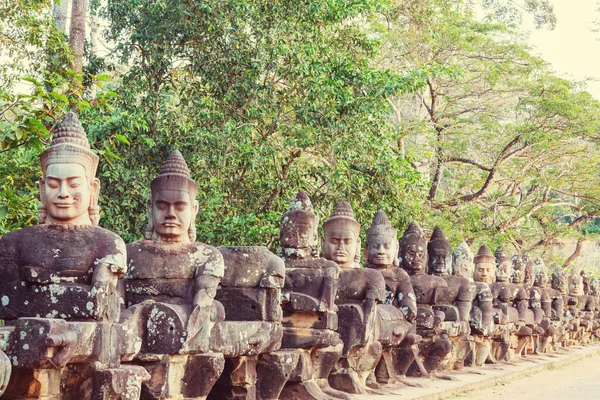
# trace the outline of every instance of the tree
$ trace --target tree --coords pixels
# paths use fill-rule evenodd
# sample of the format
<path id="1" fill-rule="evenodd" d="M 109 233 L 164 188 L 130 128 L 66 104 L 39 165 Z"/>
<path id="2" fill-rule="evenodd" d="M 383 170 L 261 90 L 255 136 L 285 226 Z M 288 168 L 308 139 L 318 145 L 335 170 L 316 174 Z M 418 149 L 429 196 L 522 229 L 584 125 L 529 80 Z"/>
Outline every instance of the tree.
<path id="1" fill-rule="evenodd" d="M 595 168 L 599 156 L 595 134 L 600 127 L 598 115 L 600 104 L 578 85 L 553 76 L 544 62 L 529 54 L 527 48 L 519 44 L 514 31 L 504 25 L 476 21 L 463 3 L 439 1 L 407 5 L 397 10 L 395 26 L 403 26 L 395 34 L 404 38 L 390 40 L 386 61 L 391 68 L 414 68 L 429 71 L 426 88 L 414 96 L 391 99 L 396 115 L 398 130 L 418 168 L 429 175 L 429 187 L 423 200 L 427 203 L 422 218 L 432 225 L 439 224 L 445 227 L 456 242 L 463 238 L 495 244 L 508 240 L 519 250 L 542 248 L 559 236 L 576 234 L 577 225 L 597 216 L 600 195 L 594 186 L 584 183 L 594 180 L 597 174 Z M 574 216 L 570 223 L 563 222 L 566 216 Z"/>

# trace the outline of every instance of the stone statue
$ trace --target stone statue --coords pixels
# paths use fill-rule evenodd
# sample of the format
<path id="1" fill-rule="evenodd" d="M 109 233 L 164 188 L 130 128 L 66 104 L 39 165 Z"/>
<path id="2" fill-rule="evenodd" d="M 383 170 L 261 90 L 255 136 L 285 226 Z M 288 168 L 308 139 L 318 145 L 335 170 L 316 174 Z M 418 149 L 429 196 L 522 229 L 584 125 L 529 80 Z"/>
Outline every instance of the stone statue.
<path id="1" fill-rule="evenodd" d="M 592 278 L 590 281 L 590 288 L 589 293 L 595 300 L 595 309 L 594 320 L 592 326 L 592 330 L 593 334 L 592 339 L 597 342 L 600 337 L 600 279 L 596 278 Z"/>
<path id="2" fill-rule="evenodd" d="M 554 321 L 559 321 L 556 317 L 556 312 L 553 310 L 547 270 L 542 259 L 538 258 L 535 262 L 534 282 L 530 292 L 530 300 L 531 308 L 534 312 L 536 321 L 538 325 L 543 331 L 539 336 L 539 342 L 535 344 L 534 353 L 544 353 L 548 351 L 548 344 L 554 341 L 556 331 L 556 327 Z"/>
<path id="3" fill-rule="evenodd" d="M 283 289 L 283 349 L 294 349 L 299 353 L 298 362 L 280 396 L 283 399 L 302 399 L 349 398 L 346 394 L 330 387 L 328 380 L 329 375 L 342 354 L 343 344 L 337 332 L 338 324 L 335 301 L 340 270 L 336 263 L 319 257 L 317 252 L 319 217 L 315 214 L 310 198 L 301 190 L 291 202 L 289 208 L 282 216 L 280 222 L 280 247 L 278 252 L 285 262 L 286 270 L 285 285 Z"/>
<path id="4" fill-rule="evenodd" d="M 208 400 L 235 399 L 246 399 L 273 400 L 278 399 L 290 375 L 299 362 L 296 351 L 280 350 L 283 336 L 281 298 L 286 276 L 284 261 L 263 246 L 222 246 L 217 248 L 223 256 L 225 264 L 225 271 L 215 298 L 225 308 L 225 320 L 217 322 L 211 332 L 210 347 L 213 352 L 222 353 L 225 357 L 225 369 L 208 396 Z"/>
<path id="5" fill-rule="evenodd" d="M 551 280 L 551 286 L 552 288 L 551 295 L 553 307 L 557 310 L 563 310 L 558 312 L 558 317 L 561 325 L 557 328 L 558 333 L 557 334 L 556 345 L 563 347 L 567 346 L 568 342 L 568 338 L 573 327 L 571 323 L 573 318 L 567 307 L 565 307 L 567 304 L 569 287 L 568 277 L 563 269 L 557 265 L 553 264 Z"/>
<path id="6" fill-rule="evenodd" d="M 495 258 L 491 251 L 486 245 L 482 245 L 474 259 L 475 264 L 473 278 L 475 286 L 473 304 L 470 314 L 470 321 L 471 333 L 475 339 L 475 343 L 471 360 L 471 365 L 479 366 L 483 365 L 491 353 L 492 345 L 492 336 L 494 332 L 493 319 L 493 315 L 492 294 L 489 285 L 495 281 Z"/>
<path id="7" fill-rule="evenodd" d="M 537 325 L 534 317 L 534 313 L 530 306 L 530 286 L 527 285 L 532 282 L 532 259 L 526 254 L 516 255 L 512 256 L 513 265 L 512 286 L 515 297 L 513 303 L 518 312 L 519 318 L 519 328 L 515 333 L 517 340 L 517 344 L 514 349 L 514 353 L 518 358 L 525 354 L 529 345 L 533 343 Z"/>
<path id="8" fill-rule="evenodd" d="M 331 216 L 323 225 L 322 252 L 324 258 L 336 262 L 340 268 L 340 273 L 336 303 L 338 307 L 338 331 L 344 344 L 343 353 L 329 379 L 332 387 L 350 393 L 366 393 L 367 377 L 371 387 L 377 387 L 375 379 L 371 376 L 381 356 L 382 346 L 375 336 L 377 309 L 377 304 L 385 300 L 385 282 L 381 273 L 375 270 L 359 267 L 356 258 L 360 248 L 360 225 L 354 218 L 353 210 L 347 202 L 340 202 Z"/>
<path id="9" fill-rule="evenodd" d="M 425 270 L 426 252 L 425 235 L 417 223 L 413 221 L 408 226 L 399 242 L 399 249 L 400 267 L 408 273 L 417 301 L 417 332 L 423 339 L 419 346 L 419 353 L 422 358 L 426 373 L 421 371 L 413 363 L 411 368 L 406 367 L 408 373 L 425 375 L 437 371 L 443 361 L 452 349 L 452 343 L 448 337 L 448 333 L 441 327 L 445 317 L 445 312 L 436 308 L 436 296 L 438 292 L 443 293 L 449 286 L 443 277 L 432 275 L 427 275 Z"/>
<path id="10" fill-rule="evenodd" d="M 571 336 L 572 343 L 583 344 L 588 342 L 591 336 L 591 331 L 593 316 L 593 311 L 595 306 L 593 297 L 585 294 L 585 271 L 578 272 L 573 269 L 569 278 L 569 295 L 566 303 L 573 318 L 573 332 Z"/>
<path id="11" fill-rule="evenodd" d="M 494 311 L 493 311 L 495 328 L 494 337 L 494 342 L 492 345 L 492 353 L 490 358 L 492 362 L 511 359 L 511 333 L 515 333 L 519 326 L 519 315 L 517 309 L 513 304 L 515 297 L 524 298 L 524 294 L 515 289 L 510 280 L 513 273 L 513 268 L 511 259 L 507 254 L 504 248 L 500 245 L 495 252 L 496 264 L 496 281 L 489 285 L 492 293 Z"/>
<path id="12" fill-rule="evenodd" d="M 451 369 L 461 369 L 464 365 L 464 360 L 471 351 L 473 343 L 469 342 L 469 324 L 472 301 L 476 294 L 468 278 L 451 275 L 450 264 L 450 251 L 451 247 L 440 227 L 435 227 L 427 246 L 429 274 L 441 277 L 446 281 L 446 286 L 435 288 L 435 304 L 434 309 L 442 310 L 445 315 L 443 326 L 446 330 L 453 343 L 452 355 L 450 361 Z"/>
<path id="13" fill-rule="evenodd" d="M 143 340 L 137 363 L 143 365 L 153 378 L 143 386 L 146 398 L 165 399 L 184 397 L 199 399 L 207 396 L 224 367 L 224 355 L 209 352 L 209 341 L 212 328 L 223 313 L 222 306 L 214 300 L 218 286 L 224 274 L 224 262 L 221 253 L 215 248 L 195 241 L 194 221 L 198 211 L 196 197 L 198 189 L 180 152 L 176 150 L 169 155 L 158 176 L 151 181 L 151 198 L 148 202 L 148 226 L 145 239 L 127 245 L 129 271 L 125 280 L 126 302 L 129 308 L 121 319 L 126 325 L 138 328 L 138 334 Z M 188 375 L 200 369 L 204 372 L 202 379 L 194 379 Z M 180 377 L 181 384 L 173 384 Z"/>
<path id="14" fill-rule="evenodd" d="M 399 375 L 403 375 L 407 372 L 402 368 L 396 369 L 401 357 L 400 365 L 410 364 L 414 361 L 421 362 L 418 356 L 418 345 L 422 338 L 416 334 L 416 327 L 413 323 L 417 314 L 417 307 L 416 298 L 408 274 L 402 269 L 398 268 L 398 245 L 397 230 L 393 228 L 388 218 L 382 210 L 377 210 L 371 225 L 366 232 L 366 260 L 365 267 L 379 271 L 385 279 L 386 291 L 386 297 L 385 304 L 378 305 L 377 336 L 383 347 L 382 357 L 375 371 L 376 378 L 379 383 L 394 383 Z"/>
<path id="15" fill-rule="evenodd" d="M 126 385 L 131 396 L 139 393 L 141 380 L 147 378 L 146 372 L 140 367 L 119 366 L 122 355 L 117 349 L 131 348 L 139 338 L 128 336 L 117 323 L 121 307 L 121 300 L 117 290 L 117 281 L 126 271 L 125 244 L 119 236 L 98 226 L 98 196 L 100 185 L 95 175 L 99 159 L 91 150 L 85 133 L 75 113 L 68 113 L 54 131 L 51 146 L 40 155 L 41 167 L 39 225 L 8 233 L 0 239 L 0 259 L 2 304 L 0 316 L 8 327 L 0 328 L 0 336 L 10 336 L 8 354 L 13 361 L 15 379 L 8 384 L 6 397 L 19 399 L 27 393 L 30 398 L 43 398 L 60 394 L 62 399 L 88 399 L 96 392 L 102 391 L 108 395 L 121 396 Z"/>

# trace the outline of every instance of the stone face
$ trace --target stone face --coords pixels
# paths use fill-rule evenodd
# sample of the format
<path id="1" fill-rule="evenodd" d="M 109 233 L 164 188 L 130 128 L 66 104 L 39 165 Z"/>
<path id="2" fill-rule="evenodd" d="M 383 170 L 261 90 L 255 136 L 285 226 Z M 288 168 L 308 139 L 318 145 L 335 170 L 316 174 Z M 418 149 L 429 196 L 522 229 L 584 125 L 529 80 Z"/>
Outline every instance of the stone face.
<path id="1" fill-rule="evenodd" d="M 348 202 L 339 202 L 331 217 L 324 223 L 323 228 L 324 234 L 322 240 L 322 256 L 327 259 L 336 262 L 341 268 L 358 267 L 358 256 L 360 249 L 360 224 L 355 220 L 353 211 Z"/>
<path id="2" fill-rule="evenodd" d="M 469 278 L 473 277 L 474 267 L 474 256 L 470 249 L 469 245 L 463 240 L 455 249 L 452 255 L 452 274 L 456 276 L 460 276 Z"/>

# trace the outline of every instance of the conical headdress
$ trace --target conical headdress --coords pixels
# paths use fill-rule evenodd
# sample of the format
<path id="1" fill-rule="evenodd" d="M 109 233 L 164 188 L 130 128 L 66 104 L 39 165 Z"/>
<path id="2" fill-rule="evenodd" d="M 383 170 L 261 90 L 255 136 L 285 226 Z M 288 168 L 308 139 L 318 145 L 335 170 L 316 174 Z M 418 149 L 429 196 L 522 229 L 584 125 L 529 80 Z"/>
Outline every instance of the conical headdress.
<path id="1" fill-rule="evenodd" d="M 496 260 L 496 258 L 489 247 L 488 246 L 484 244 L 479 249 L 477 254 L 474 259 L 475 264 L 476 263 L 487 262 L 494 263 Z"/>
<path id="2" fill-rule="evenodd" d="M 383 236 L 390 237 L 391 241 L 397 241 L 397 230 L 392 227 L 391 223 L 388 218 L 384 211 L 378 210 L 375 214 L 371 225 L 366 231 L 366 236 L 367 242 L 371 239 L 379 236 Z"/>
<path id="3" fill-rule="evenodd" d="M 497 265 L 499 265 L 502 263 L 506 261 L 510 261 L 510 257 L 508 256 L 504 247 L 500 246 L 496 249 L 495 253 L 495 257 Z"/>
<path id="4" fill-rule="evenodd" d="M 189 193 L 192 200 L 196 198 L 198 187 L 191 177 L 189 169 L 185 160 L 182 155 L 178 150 L 174 150 L 170 155 L 160 170 L 159 174 L 151 183 L 151 190 L 153 194 L 158 190 L 181 190 Z"/>
<path id="5" fill-rule="evenodd" d="M 87 136 L 76 114 L 69 112 L 64 117 L 60 124 L 55 129 L 50 147 L 39 156 L 43 173 L 45 175 L 48 165 L 62 163 L 74 163 L 82 165 L 85 169 L 90 180 L 95 177 L 99 159 L 90 149 L 90 145 L 88 141 Z"/>
<path id="6" fill-rule="evenodd" d="M 323 227 L 324 232 L 326 233 L 336 225 L 342 223 L 346 228 L 352 230 L 355 234 L 358 239 L 360 232 L 360 224 L 356 221 L 354 217 L 354 213 L 349 203 L 345 201 L 342 201 L 337 204 L 337 206 L 335 210 L 328 220 L 324 222 Z"/>
<path id="7" fill-rule="evenodd" d="M 436 226 L 433 232 L 430 240 L 427 247 L 429 253 L 431 254 L 433 249 L 443 249 L 447 252 L 449 252 L 451 247 L 444 234 L 441 228 Z"/>
<path id="8" fill-rule="evenodd" d="M 424 233 L 416 221 L 411 221 L 407 227 L 399 241 L 400 252 L 407 246 L 410 244 L 414 244 L 421 247 L 425 248 L 425 235 Z"/>

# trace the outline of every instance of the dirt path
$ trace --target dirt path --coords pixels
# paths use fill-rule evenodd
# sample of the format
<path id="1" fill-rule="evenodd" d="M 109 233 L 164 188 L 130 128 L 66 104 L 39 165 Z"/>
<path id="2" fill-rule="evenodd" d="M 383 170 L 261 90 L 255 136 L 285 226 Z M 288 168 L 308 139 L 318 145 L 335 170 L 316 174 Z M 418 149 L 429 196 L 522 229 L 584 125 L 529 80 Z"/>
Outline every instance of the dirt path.
<path id="1" fill-rule="evenodd" d="M 472 391 L 456 395 L 453 399 L 477 399 L 494 400 L 498 399 L 517 400 L 575 400 L 600 399 L 600 356 L 595 355 L 573 363 L 554 368 L 550 365 L 548 370 L 529 375 L 525 373 L 523 378 L 507 382 L 499 382 L 486 389 Z"/>

